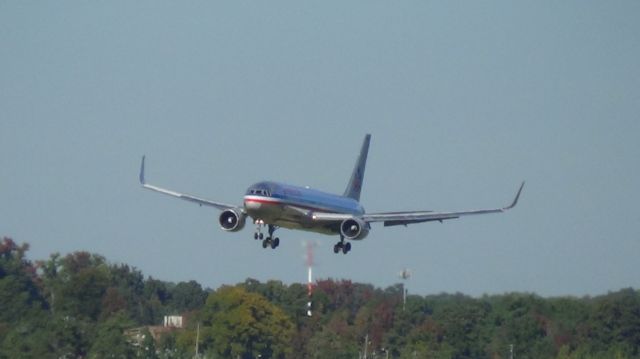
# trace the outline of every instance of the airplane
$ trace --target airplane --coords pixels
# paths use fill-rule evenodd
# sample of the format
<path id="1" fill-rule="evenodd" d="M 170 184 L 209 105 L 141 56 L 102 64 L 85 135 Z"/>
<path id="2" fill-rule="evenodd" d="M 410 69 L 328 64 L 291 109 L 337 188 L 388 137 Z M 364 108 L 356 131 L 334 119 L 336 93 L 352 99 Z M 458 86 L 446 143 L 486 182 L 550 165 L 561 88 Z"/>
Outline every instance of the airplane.
<path id="1" fill-rule="evenodd" d="M 253 239 L 262 241 L 262 247 L 276 249 L 281 240 L 273 235 L 278 228 L 308 231 L 330 235 L 339 235 L 340 239 L 333 247 L 333 252 L 347 254 L 351 249 L 351 243 L 344 240 L 363 240 L 371 230 L 371 223 L 382 222 L 384 226 L 406 225 L 434 221 L 441 222 L 463 216 L 504 212 L 516 206 L 525 183 L 522 182 L 512 203 L 506 207 L 453 212 L 416 211 L 367 213 L 360 203 L 360 199 L 371 135 L 366 134 L 353 171 L 343 194 L 339 195 L 324 192 L 306 187 L 295 186 L 273 181 L 264 181 L 253 184 L 247 190 L 244 196 L 242 205 L 226 204 L 148 184 L 145 179 L 145 156 L 142 157 L 139 178 L 140 184 L 147 189 L 184 200 L 215 208 L 221 211 L 218 220 L 222 230 L 232 232 L 241 231 L 245 226 L 247 217 L 251 218 L 256 227 Z M 267 230 L 266 239 L 263 233 L 264 226 Z"/>

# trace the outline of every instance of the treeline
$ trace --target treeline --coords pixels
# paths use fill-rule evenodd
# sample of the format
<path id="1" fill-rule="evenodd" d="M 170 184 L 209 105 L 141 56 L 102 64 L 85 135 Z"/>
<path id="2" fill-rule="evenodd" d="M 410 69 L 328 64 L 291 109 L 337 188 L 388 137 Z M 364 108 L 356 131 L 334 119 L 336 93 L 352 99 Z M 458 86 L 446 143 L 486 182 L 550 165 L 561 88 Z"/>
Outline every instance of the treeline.
<path id="1" fill-rule="evenodd" d="M 401 284 L 383 289 L 344 280 L 323 280 L 316 283 L 313 296 L 313 317 L 306 316 L 307 290 L 304 284 L 286 285 L 278 281 L 260 282 L 249 278 L 243 283 L 211 290 L 204 289 L 195 281 L 171 283 L 144 276 L 140 271 L 127 265 L 110 263 L 102 256 L 85 252 L 77 252 L 62 256 L 54 253 L 48 260 L 32 262 L 25 257 L 29 246 L 4 237 L 0 243 L 0 358 L 190 358 L 195 355 L 196 339 L 199 355 L 209 358 L 359 358 L 366 352 L 368 358 L 509 358 L 603 358 L 640 358 L 640 293 L 636 290 L 626 289 L 596 297 L 574 298 L 542 298 L 533 294 L 515 293 L 477 298 L 456 294 L 422 296 L 410 295 L 403 309 Z M 161 324 L 163 315 L 183 314 L 187 320 L 187 328 L 166 333 L 155 342 L 147 333 L 144 342 L 135 344 L 125 333 L 128 329 Z"/>

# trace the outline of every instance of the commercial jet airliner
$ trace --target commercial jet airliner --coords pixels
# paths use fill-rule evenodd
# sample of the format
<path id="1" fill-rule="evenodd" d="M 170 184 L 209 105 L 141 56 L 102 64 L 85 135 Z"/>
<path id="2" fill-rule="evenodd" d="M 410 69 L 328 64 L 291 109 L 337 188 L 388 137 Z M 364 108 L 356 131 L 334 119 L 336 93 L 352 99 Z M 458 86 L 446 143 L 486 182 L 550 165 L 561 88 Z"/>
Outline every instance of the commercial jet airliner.
<path id="1" fill-rule="evenodd" d="M 362 240 L 367 236 L 371 228 L 370 223 L 383 222 L 384 226 L 405 225 L 433 221 L 443 221 L 469 215 L 499 213 L 513 208 L 517 203 L 524 185 L 522 183 L 512 203 L 506 207 L 498 208 L 451 212 L 418 211 L 367 213 L 359 202 L 361 193 L 371 135 L 367 134 L 364 139 L 360 153 L 345 191 L 341 196 L 304 187 L 300 187 L 272 181 L 263 181 L 250 186 L 245 193 L 243 205 L 225 204 L 159 187 L 145 182 L 145 156 L 142 157 L 139 179 L 142 186 L 147 189 L 202 205 L 213 207 L 220 210 L 219 223 L 223 230 L 233 232 L 240 231 L 245 225 L 247 217 L 251 217 L 256 227 L 254 239 L 262 241 L 263 248 L 270 247 L 274 249 L 279 246 L 280 241 L 278 237 L 274 237 L 274 232 L 280 227 L 321 233 L 331 235 L 339 235 L 340 239 L 333 247 L 334 253 L 348 253 L 351 249 L 351 243 L 344 240 Z M 267 231 L 266 239 L 263 233 L 264 226 Z"/>

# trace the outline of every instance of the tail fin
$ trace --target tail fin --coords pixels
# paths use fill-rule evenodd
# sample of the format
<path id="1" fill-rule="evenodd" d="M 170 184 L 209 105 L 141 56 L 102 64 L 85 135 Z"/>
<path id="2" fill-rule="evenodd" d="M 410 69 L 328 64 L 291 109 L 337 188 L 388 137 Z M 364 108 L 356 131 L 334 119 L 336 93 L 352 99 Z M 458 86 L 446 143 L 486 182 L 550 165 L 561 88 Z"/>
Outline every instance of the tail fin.
<path id="1" fill-rule="evenodd" d="M 356 200 L 359 201 L 360 197 L 365 170 L 371 135 L 367 134 L 364 139 L 361 149 L 360 154 L 358 158 L 347 186 L 343 195 Z"/>

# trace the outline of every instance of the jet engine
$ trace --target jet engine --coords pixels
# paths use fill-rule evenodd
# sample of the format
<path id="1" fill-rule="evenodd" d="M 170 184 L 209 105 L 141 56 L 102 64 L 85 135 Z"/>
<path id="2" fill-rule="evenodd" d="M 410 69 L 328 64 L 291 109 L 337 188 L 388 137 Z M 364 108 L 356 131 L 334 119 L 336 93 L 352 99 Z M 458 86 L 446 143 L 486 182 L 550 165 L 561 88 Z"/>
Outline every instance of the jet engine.
<path id="1" fill-rule="evenodd" d="M 246 218 L 246 214 L 242 213 L 243 212 L 238 213 L 238 211 L 233 209 L 227 209 L 222 212 L 219 217 L 219 222 L 222 229 L 226 231 L 235 232 L 240 230 L 244 228 Z"/>
<path id="2" fill-rule="evenodd" d="M 369 224 L 358 218 L 351 218 L 343 221 L 340 226 L 340 231 L 343 236 L 348 239 L 353 240 L 360 240 L 365 238 L 368 234 L 370 229 Z"/>

